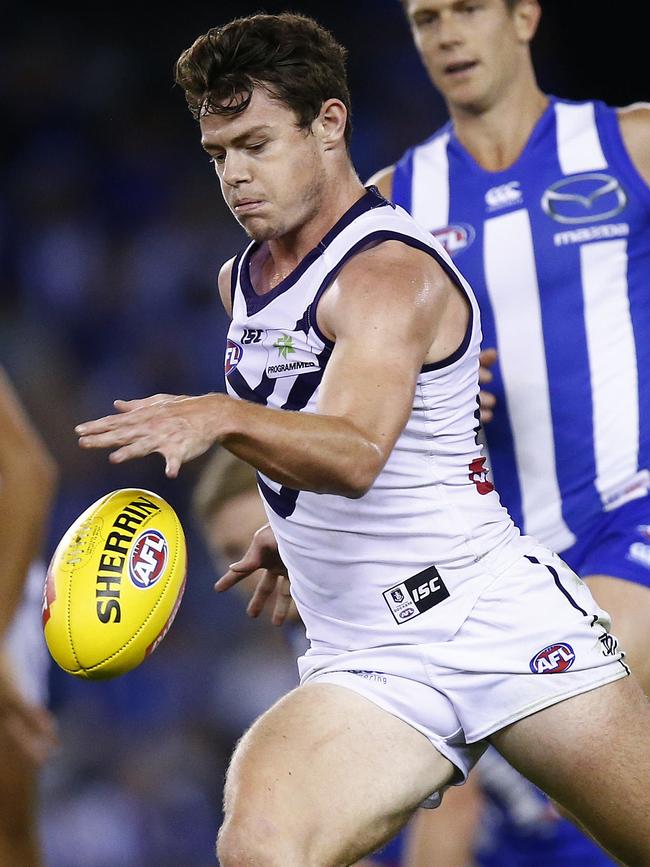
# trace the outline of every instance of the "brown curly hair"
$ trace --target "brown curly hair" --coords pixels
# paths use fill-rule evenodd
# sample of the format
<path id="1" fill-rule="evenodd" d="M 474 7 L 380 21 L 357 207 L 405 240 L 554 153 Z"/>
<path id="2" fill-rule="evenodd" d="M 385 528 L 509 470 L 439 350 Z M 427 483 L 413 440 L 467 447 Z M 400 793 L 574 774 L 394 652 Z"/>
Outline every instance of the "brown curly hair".
<path id="1" fill-rule="evenodd" d="M 183 88 L 189 108 L 196 120 L 205 114 L 233 115 L 244 111 L 250 102 L 254 87 L 259 86 L 295 112 L 300 128 L 308 128 L 320 112 L 323 102 L 331 98 L 339 99 L 349 111 L 344 140 L 349 148 L 351 133 L 351 108 L 345 62 L 347 53 L 328 30 L 309 17 L 292 13 L 284 13 L 276 15 L 260 14 L 238 18 L 221 27 L 213 28 L 196 39 L 192 46 L 181 54 L 175 66 L 175 81 Z"/>

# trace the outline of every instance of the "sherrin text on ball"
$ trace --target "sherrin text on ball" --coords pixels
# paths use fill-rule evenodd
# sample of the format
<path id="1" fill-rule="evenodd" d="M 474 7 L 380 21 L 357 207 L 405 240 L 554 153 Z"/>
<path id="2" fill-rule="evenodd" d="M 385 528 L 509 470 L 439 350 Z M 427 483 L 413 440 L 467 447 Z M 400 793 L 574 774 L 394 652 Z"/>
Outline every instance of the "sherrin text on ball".
<path id="1" fill-rule="evenodd" d="M 170 628 L 181 601 L 185 585 L 187 555 L 183 529 L 174 509 L 156 493 L 140 489 L 120 489 L 104 496 L 90 506 L 71 526 L 58 545 L 48 568 L 43 601 L 43 625 L 46 642 L 52 657 L 63 670 L 80 678 L 95 679 L 114 677 L 135 668 L 155 649 Z"/>

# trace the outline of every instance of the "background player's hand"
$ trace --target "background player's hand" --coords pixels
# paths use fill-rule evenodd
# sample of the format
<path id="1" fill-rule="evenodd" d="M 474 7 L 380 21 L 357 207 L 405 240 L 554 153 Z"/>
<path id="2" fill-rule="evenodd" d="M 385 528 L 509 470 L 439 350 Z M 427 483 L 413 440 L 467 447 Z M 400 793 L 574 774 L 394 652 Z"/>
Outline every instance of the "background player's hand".
<path id="1" fill-rule="evenodd" d="M 215 591 L 222 592 L 229 589 L 258 570 L 262 570 L 261 576 L 247 606 L 247 613 L 252 617 L 258 617 L 269 601 L 272 607 L 271 621 L 275 625 L 281 625 L 286 619 L 293 621 L 299 619 L 295 605 L 291 599 L 289 579 L 286 568 L 280 557 L 276 540 L 270 527 L 267 523 L 255 533 L 248 549 L 242 558 L 229 566 L 229 571 L 214 584 Z"/>
<path id="2" fill-rule="evenodd" d="M 16 686 L 4 660 L 0 660 L 0 750 L 4 756 L 9 754 L 20 757 L 22 761 L 35 766 L 41 765 L 58 744 L 54 717 L 43 707 L 31 704 L 24 699 Z"/>
<path id="3" fill-rule="evenodd" d="M 482 350 L 479 356 L 480 365 L 479 372 L 479 384 L 483 385 L 492 381 L 493 375 L 490 369 L 495 363 L 497 359 L 497 351 L 494 347 Z M 489 422 L 493 419 L 494 408 L 496 404 L 496 397 L 491 392 L 481 389 L 479 393 L 480 407 L 480 421 L 484 424 Z"/>
<path id="4" fill-rule="evenodd" d="M 159 452 L 165 460 L 165 472 L 168 477 L 176 478 L 182 464 L 204 453 L 214 442 L 212 427 L 214 416 L 213 395 L 193 397 L 159 394 L 139 400 L 114 401 L 118 413 L 78 425 L 75 429 L 80 438 L 79 445 L 83 448 L 116 448 L 108 457 L 113 464 Z"/>

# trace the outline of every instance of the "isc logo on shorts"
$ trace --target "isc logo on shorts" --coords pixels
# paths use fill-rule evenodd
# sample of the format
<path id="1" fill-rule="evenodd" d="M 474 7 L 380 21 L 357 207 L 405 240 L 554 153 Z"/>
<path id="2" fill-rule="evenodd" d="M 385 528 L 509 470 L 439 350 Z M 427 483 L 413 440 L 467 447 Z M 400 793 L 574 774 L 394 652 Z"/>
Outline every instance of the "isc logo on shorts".
<path id="1" fill-rule="evenodd" d="M 561 673 L 568 670 L 575 661 L 575 655 L 571 646 L 566 643 L 558 643 L 549 646 L 543 649 L 536 654 L 530 662 L 530 670 L 535 674 Z"/>
<path id="2" fill-rule="evenodd" d="M 448 598 L 450 594 L 443 582 L 435 566 L 432 566 L 401 583 L 382 593 L 398 625 L 417 616 Z"/>

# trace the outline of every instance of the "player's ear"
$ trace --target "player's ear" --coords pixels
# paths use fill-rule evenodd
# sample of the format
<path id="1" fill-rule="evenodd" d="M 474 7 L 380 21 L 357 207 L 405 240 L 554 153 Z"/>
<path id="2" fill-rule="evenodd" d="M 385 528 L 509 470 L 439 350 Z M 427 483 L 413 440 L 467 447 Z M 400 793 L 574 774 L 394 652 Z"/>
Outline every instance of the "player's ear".
<path id="1" fill-rule="evenodd" d="M 524 42 L 530 42 L 535 34 L 541 17 L 541 8 L 538 0 L 517 0 L 512 10 L 512 16 L 518 38 Z"/>
<path id="2" fill-rule="evenodd" d="M 323 145 L 325 150 L 330 150 L 344 139 L 348 114 L 345 106 L 340 100 L 333 98 L 325 101 L 322 105 L 318 117 L 313 121 L 312 130 Z"/>

